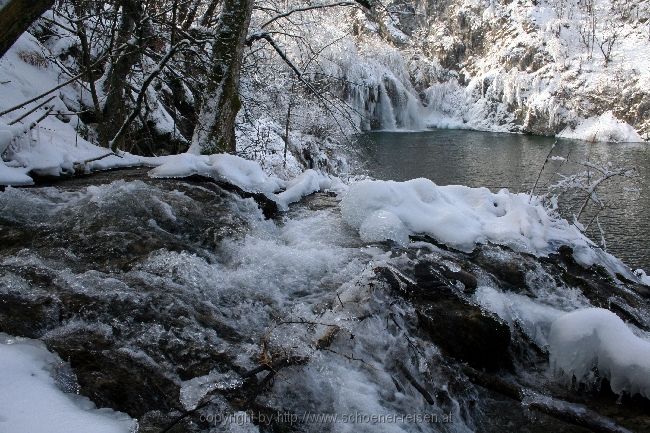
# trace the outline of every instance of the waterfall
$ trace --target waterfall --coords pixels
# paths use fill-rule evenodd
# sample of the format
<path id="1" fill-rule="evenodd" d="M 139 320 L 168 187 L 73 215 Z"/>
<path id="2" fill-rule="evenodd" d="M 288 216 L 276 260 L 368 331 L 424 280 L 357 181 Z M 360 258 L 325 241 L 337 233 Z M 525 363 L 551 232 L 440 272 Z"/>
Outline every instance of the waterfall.
<path id="1" fill-rule="evenodd" d="M 385 129 L 392 130 L 397 129 L 397 124 L 395 115 L 395 111 L 393 108 L 393 103 L 383 82 L 379 86 L 379 100 L 376 109 L 377 115 L 380 120 L 380 129 Z"/>
<path id="2" fill-rule="evenodd" d="M 348 97 L 350 105 L 357 111 L 361 130 L 381 130 L 420 129 L 424 127 L 423 115 L 424 107 L 413 91 L 392 76 L 386 75 L 380 80 L 360 86 L 353 86 L 348 89 Z"/>

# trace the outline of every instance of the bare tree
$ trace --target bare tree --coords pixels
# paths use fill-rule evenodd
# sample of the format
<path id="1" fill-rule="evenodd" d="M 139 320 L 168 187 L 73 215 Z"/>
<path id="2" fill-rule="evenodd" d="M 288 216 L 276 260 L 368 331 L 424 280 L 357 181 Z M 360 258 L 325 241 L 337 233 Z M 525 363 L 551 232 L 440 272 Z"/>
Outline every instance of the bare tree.
<path id="1" fill-rule="evenodd" d="M 619 26 L 615 23 L 610 20 L 606 20 L 604 28 L 601 33 L 601 36 L 596 38 L 597 43 L 603 56 L 605 67 L 612 61 L 612 51 L 614 47 L 618 41 L 621 33 Z"/>

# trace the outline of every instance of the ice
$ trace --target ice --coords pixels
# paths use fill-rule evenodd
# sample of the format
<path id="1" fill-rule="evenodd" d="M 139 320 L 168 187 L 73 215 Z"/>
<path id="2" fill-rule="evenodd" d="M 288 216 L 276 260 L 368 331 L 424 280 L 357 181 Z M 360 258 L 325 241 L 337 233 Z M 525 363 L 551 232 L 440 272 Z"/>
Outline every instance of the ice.
<path id="1" fill-rule="evenodd" d="M 549 305 L 545 305 L 526 296 L 512 293 L 504 293 L 496 289 L 483 286 L 485 287 L 479 287 L 474 296 L 478 303 L 484 308 L 496 314 L 511 325 L 517 325 L 540 347 L 545 347 L 548 345 L 547 338 L 552 323 L 565 312 Z"/>
<path id="2" fill-rule="evenodd" d="M 642 284 L 649 286 L 650 286 L 650 276 L 646 274 L 646 272 L 642 269 L 638 269 L 634 271 L 635 275 L 638 277 Z"/>
<path id="3" fill-rule="evenodd" d="M 644 142 L 642 138 L 635 130 L 632 126 L 616 118 L 610 110 L 599 116 L 582 120 L 575 128 L 568 127 L 558 134 L 558 137 L 582 140 L 592 142 L 602 141 L 617 142 Z"/>
<path id="4" fill-rule="evenodd" d="M 594 384 L 594 369 L 598 370 L 599 377 L 608 379 L 613 392 L 618 393 L 638 394 L 650 399 L 650 341 L 635 335 L 632 331 L 616 314 L 602 308 L 588 308 L 578 310 L 565 314 L 553 322 L 548 339 L 551 366 L 556 371 L 570 380 L 573 376 L 579 383 Z"/>
<path id="5" fill-rule="evenodd" d="M 51 373 L 63 363 L 55 354 L 49 352 L 42 343 L 33 340 L 15 339 L 0 333 L 0 415 L 0 432 L 7 433 L 29 432 L 36 433 L 126 433 L 135 431 L 137 423 L 126 415 L 109 409 L 96 409 L 93 403 L 87 399 L 74 394 L 66 394 L 58 388 Z"/>
<path id="6" fill-rule="evenodd" d="M 181 403 L 186 410 L 192 410 L 198 405 L 205 396 L 216 390 L 232 390 L 241 387 L 243 383 L 242 379 L 238 377 L 233 373 L 220 373 L 216 371 L 211 371 L 208 375 L 197 377 L 183 382 L 180 392 L 180 399 Z"/>

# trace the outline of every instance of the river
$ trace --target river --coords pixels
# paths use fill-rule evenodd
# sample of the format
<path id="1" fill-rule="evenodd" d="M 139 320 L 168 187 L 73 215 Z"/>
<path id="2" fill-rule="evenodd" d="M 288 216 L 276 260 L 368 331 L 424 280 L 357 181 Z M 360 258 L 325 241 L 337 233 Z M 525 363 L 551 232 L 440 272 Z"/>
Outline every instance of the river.
<path id="1" fill-rule="evenodd" d="M 616 283 L 592 269 L 583 269 L 564 255 L 540 260 L 497 245 L 481 245 L 469 254 L 453 250 L 422 237 L 407 248 L 384 242 L 365 242 L 342 218 L 337 195 L 318 192 L 268 220 L 252 199 L 244 199 L 205 179 L 151 179 L 143 168 L 102 173 L 34 188 L 8 188 L 0 194 L 0 332 L 40 340 L 71 367 L 67 388 L 89 397 L 99 406 L 119 410 L 138 420 L 142 432 L 160 432 L 177 422 L 176 431 L 200 432 L 221 431 L 224 419 L 246 425 L 227 425 L 229 432 L 417 432 L 586 431 L 575 425 L 585 405 L 636 431 L 649 431 L 646 406 L 612 394 L 573 389 L 549 367 L 546 339 L 553 320 L 567 312 L 592 306 L 610 307 L 642 333 L 650 331 L 647 303 L 639 286 Z M 548 150 L 548 140 L 519 145 L 525 137 L 442 131 L 457 144 L 430 143 L 434 133 L 368 135 L 363 152 L 376 177 L 402 179 L 430 175 L 436 182 L 523 188 Z M 489 146 L 489 137 L 502 139 L 500 155 Z M 178 415 L 202 402 L 207 404 L 179 421 Z M 601 427 L 611 422 L 594 417 Z M 473 135 L 474 145 L 461 147 Z"/>
<path id="2" fill-rule="evenodd" d="M 487 187 L 494 191 L 505 187 L 513 192 L 529 192 L 533 185 L 555 140 L 549 137 L 482 132 L 465 130 L 442 130 L 419 132 L 374 132 L 361 135 L 358 139 L 360 146 L 358 158 L 370 176 L 380 179 L 401 181 L 419 177 L 428 178 L 441 185 L 456 184 L 478 187 Z M 546 193 L 548 186 L 560 180 L 560 175 L 566 176 L 586 170 L 577 163 L 585 161 L 610 161 L 613 167 L 635 168 L 637 176 L 633 179 L 612 179 L 599 190 L 607 207 L 600 213 L 599 220 L 604 232 L 608 251 L 621 259 L 632 268 L 650 269 L 650 147 L 646 144 L 590 143 L 570 140 L 559 140 L 551 155 L 567 158 L 564 160 L 549 160 L 538 183 L 536 194 Z M 599 241 L 601 236 L 595 223 L 587 232 L 592 239 Z M 582 203 L 581 197 L 570 197 L 565 207 Z M 570 217 L 570 211 L 564 211 L 564 217 Z"/>

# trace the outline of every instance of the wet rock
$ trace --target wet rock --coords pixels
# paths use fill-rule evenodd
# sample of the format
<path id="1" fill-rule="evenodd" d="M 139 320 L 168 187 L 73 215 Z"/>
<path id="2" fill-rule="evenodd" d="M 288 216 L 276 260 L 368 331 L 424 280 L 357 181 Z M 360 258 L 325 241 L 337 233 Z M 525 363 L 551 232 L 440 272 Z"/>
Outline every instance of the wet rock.
<path id="1" fill-rule="evenodd" d="M 109 336 L 89 327 L 70 334 L 57 334 L 48 336 L 44 339 L 48 347 L 69 362 L 77 377 L 82 393 L 90 398 L 100 407 L 110 407 L 138 418 L 149 411 L 157 409 L 167 411 L 180 408 L 178 401 L 179 383 L 164 373 L 163 369 L 143 353 L 116 346 Z"/>
<path id="2" fill-rule="evenodd" d="M 478 281 L 476 277 L 471 273 L 463 269 L 459 268 L 450 268 L 446 266 L 441 270 L 442 275 L 450 280 L 459 282 L 463 284 L 465 293 L 474 293 L 478 286 Z"/>
<path id="3" fill-rule="evenodd" d="M 216 180 L 212 178 L 200 175 L 191 175 L 182 179 L 187 182 L 208 183 L 213 183 L 226 191 L 232 192 L 243 198 L 252 198 L 260 207 L 263 213 L 266 218 L 272 218 L 278 215 L 279 211 L 277 203 L 262 193 L 246 191 L 234 184 L 228 182 Z"/>
<path id="4" fill-rule="evenodd" d="M 449 355 L 476 368 L 490 370 L 508 369 L 512 367 L 512 362 L 510 356 L 510 330 L 507 324 L 490 314 L 483 311 L 478 307 L 452 299 L 447 299 L 432 303 L 428 303 L 416 306 L 419 323 L 433 342 Z"/>
<path id="5" fill-rule="evenodd" d="M 495 249 L 486 247 L 484 248 L 478 248 L 473 255 L 473 261 L 482 268 L 494 276 L 499 282 L 501 286 L 505 286 L 515 291 L 523 291 L 527 286 L 527 273 L 532 266 L 527 263 L 527 257 L 520 255 L 512 254 L 499 248 Z"/>
<path id="6" fill-rule="evenodd" d="M 386 282 L 398 294 L 411 300 L 417 315 L 419 328 L 445 353 L 462 362 L 466 362 L 476 368 L 490 370 L 508 369 L 512 367 L 510 351 L 511 338 L 509 326 L 498 318 L 466 300 L 458 290 L 442 274 L 433 263 L 418 261 L 408 275 L 398 270 L 389 268 L 378 268 L 375 273 Z"/>
<path id="7" fill-rule="evenodd" d="M 580 289 L 584 296 L 595 306 L 608 309 L 615 313 L 623 320 L 645 330 L 650 330 L 641 317 L 645 315 L 649 305 L 647 300 L 648 288 L 639 284 L 629 281 L 624 278 L 617 281 L 606 270 L 599 266 L 594 266 L 586 268 L 577 263 L 573 257 L 572 248 L 564 246 L 559 249 L 557 253 L 541 261 L 550 273 L 554 273 L 560 276 L 562 282 L 568 286 Z"/>
<path id="8" fill-rule="evenodd" d="M 55 297 L 44 294 L 38 294 L 29 296 L 25 296 L 18 293 L 0 293 L 0 331 L 12 335 L 17 335 L 32 338 L 38 338 L 42 336 L 44 332 L 58 325 L 60 321 L 60 306 L 58 301 Z"/>

